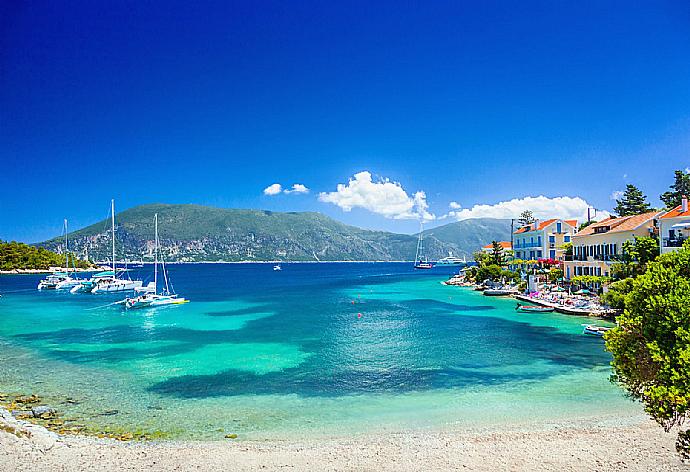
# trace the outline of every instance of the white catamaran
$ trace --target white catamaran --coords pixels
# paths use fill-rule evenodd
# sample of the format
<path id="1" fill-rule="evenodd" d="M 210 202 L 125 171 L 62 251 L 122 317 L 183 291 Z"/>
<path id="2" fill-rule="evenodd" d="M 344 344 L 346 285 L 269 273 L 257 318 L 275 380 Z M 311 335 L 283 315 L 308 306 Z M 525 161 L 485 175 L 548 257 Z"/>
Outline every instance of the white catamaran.
<path id="1" fill-rule="evenodd" d="M 69 270 L 70 266 L 69 261 L 68 236 L 68 223 L 66 218 L 63 225 L 63 229 L 65 240 L 65 256 L 66 260 L 65 267 L 65 272 L 55 272 L 39 282 L 38 286 L 38 290 L 49 290 L 53 289 L 56 290 L 69 289 L 81 283 L 80 279 L 70 276 Z M 73 264 L 73 273 L 77 271 Z"/>
<path id="2" fill-rule="evenodd" d="M 114 292 L 131 291 L 142 286 L 142 281 L 127 279 L 117 278 L 117 269 L 115 263 L 115 213 L 114 200 L 111 200 L 111 214 L 112 236 L 112 271 L 107 271 L 96 274 L 90 279 L 79 284 L 71 289 L 71 293 L 85 292 L 96 293 L 107 293 Z"/>
<path id="3" fill-rule="evenodd" d="M 143 292 L 143 294 L 130 298 L 126 298 L 123 302 L 125 307 L 129 309 L 144 308 L 186 303 L 188 300 L 178 296 L 171 288 L 162 252 L 160 252 L 160 242 L 158 232 L 158 215 L 154 214 L 155 239 L 154 258 L 154 281 L 145 287 L 135 289 L 138 292 Z M 165 289 L 159 293 L 158 290 L 158 272 L 159 254 L 161 263 L 163 277 L 165 285 Z"/>

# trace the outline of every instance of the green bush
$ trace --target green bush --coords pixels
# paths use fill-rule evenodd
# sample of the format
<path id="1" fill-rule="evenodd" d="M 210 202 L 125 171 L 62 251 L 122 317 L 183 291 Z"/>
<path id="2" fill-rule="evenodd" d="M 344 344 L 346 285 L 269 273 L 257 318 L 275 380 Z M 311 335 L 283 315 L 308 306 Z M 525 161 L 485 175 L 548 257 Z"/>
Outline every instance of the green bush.
<path id="1" fill-rule="evenodd" d="M 633 278 L 628 278 L 619 281 L 613 282 L 609 285 L 608 290 L 601 295 L 601 300 L 606 304 L 613 308 L 621 310 L 625 308 L 625 297 L 633 288 Z"/>
<path id="2" fill-rule="evenodd" d="M 618 326 L 605 334 L 606 348 L 613 356 L 614 380 L 645 405 L 645 411 L 668 431 L 674 426 L 682 424 L 687 417 L 690 406 L 690 240 L 680 250 L 660 256 L 656 261 L 648 263 L 646 272 L 631 281 L 632 287 L 625 297 L 625 311 L 618 319 Z M 678 449 L 684 456 L 688 454 L 687 434 L 680 434 L 677 444 Z"/>

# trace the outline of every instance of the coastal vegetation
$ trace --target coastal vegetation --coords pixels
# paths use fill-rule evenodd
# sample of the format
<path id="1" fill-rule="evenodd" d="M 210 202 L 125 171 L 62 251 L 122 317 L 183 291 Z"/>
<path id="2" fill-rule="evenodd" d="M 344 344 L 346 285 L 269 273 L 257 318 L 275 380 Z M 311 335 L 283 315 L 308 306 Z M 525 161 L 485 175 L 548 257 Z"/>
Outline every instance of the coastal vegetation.
<path id="1" fill-rule="evenodd" d="M 687 418 L 690 407 L 690 243 L 686 242 L 681 250 L 659 256 L 655 261 L 647 263 L 645 272 L 633 279 L 626 279 L 625 287 L 618 292 L 624 294 L 624 312 L 617 319 L 618 326 L 605 335 L 606 347 L 613 355 L 614 380 L 626 389 L 633 397 L 643 402 L 646 412 L 668 431 L 675 426 L 681 425 Z M 690 433 L 683 431 L 678 435 L 677 450 L 686 458 L 690 458 Z"/>
<path id="2" fill-rule="evenodd" d="M 0 270 L 4 271 L 21 270 L 46 270 L 52 267 L 64 267 L 66 259 L 64 254 L 59 254 L 41 247 L 36 247 L 21 243 L 15 242 L 4 242 L 0 241 Z M 85 268 L 91 267 L 92 263 L 75 258 L 73 254 L 69 254 L 70 267 Z"/>
<path id="3" fill-rule="evenodd" d="M 487 252 L 479 251 L 474 253 L 474 258 L 477 265 L 472 267 L 468 270 L 467 277 L 477 283 L 483 282 L 487 280 L 494 281 L 503 281 L 507 283 L 519 283 L 521 278 L 518 272 L 507 269 L 507 264 L 513 254 L 509 251 L 505 251 L 497 241 L 492 241 L 492 250 Z"/>

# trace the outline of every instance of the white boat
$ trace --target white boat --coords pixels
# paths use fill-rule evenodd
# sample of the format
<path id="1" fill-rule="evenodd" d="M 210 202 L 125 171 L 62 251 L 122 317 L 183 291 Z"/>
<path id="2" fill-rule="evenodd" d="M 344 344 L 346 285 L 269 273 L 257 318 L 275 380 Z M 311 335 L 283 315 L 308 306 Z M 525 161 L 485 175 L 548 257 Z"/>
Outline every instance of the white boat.
<path id="1" fill-rule="evenodd" d="M 142 281 L 115 278 L 109 279 L 100 279 L 98 282 L 90 292 L 95 294 L 102 293 L 107 293 L 127 291 L 133 291 L 137 288 L 142 286 Z"/>
<path id="2" fill-rule="evenodd" d="M 57 272 L 49 275 L 44 279 L 40 281 L 36 288 L 39 290 L 53 290 L 57 289 L 58 285 L 62 282 L 70 279 L 69 275 L 63 272 Z"/>
<path id="3" fill-rule="evenodd" d="M 70 290 L 71 293 L 90 293 L 95 288 L 97 284 L 104 280 L 115 280 L 115 273 L 112 271 L 104 271 L 94 274 L 89 280 L 81 280 L 77 285 L 73 286 Z"/>
<path id="4" fill-rule="evenodd" d="M 112 273 L 108 276 L 91 278 L 90 283 L 81 285 L 73 288 L 72 293 L 76 293 L 82 291 L 88 292 L 96 294 L 103 293 L 109 293 L 127 291 L 133 291 L 137 288 L 142 286 L 142 281 L 138 280 L 125 279 L 117 277 L 117 270 L 115 264 L 115 213 L 114 200 L 111 200 L 111 214 L 112 236 Z"/>
<path id="5" fill-rule="evenodd" d="M 163 276 L 165 284 L 165 289 L 159 293 L 157 289 L 158 279 L 158 262 L 160 249 L 160 245 L 158 233 L 158 217 L 155 213 L 154 220 L 155 235 L 154 262 L 154 281 L 150 283 L 145 287 L 137 287 L 135 291 L 143 294 L 130 298 L 126 298 L 123 302 L 125 308 L 130 309 L 146 308 L 187 303 L 189 301 L 175 294 L 170 285 L 162 253 L 160 256 Z"/>
<path id="6" fill-rule="evenodd" d="M 586 325 L 583 331 L 583 334 L 593 335 L 596 336 L 603 337 L 605 333 L 611 329 L 612 328 L 598 326 L 594 325 Z"/>
<path id="7" fill-rule="evenodd" d="M 64 219 L 63 229 L 65 240 L 65 272 L 60 272 L 54 273 L 48 276 L 43 280 L 40 281 L 38 285 L 38 290 L 62 290 L 69 289 L 81 283 L 81 279 L 70 276 L 69 271 L 69 266 L 68 225 L 67 219 Z"/>
<path id="8" fill-rule="evenodd" d="M 433 264 L 427 260 L 427 258 L 423 256 L 423 225 L 424 224 L 420 223 L 420 231 L 417 244 L 414 266 L 415 269 L 433 269 Z"/>
<path id="9" fill-rule="evenodd" d="M 449 266 L 465 266 L 467 263 L 465 258 L 461 259 L 450 254 L 449 256 L 443 258 L 438 260 L 434 265 L 438 267 Z"/>
<path id="10" fill-rule="evenodd" d="M 276 271 L 281 271 L 282 269 L 281 265 L 279 264 L 275 265 L 274 264 L 273 270 Z"/>
<path id="11" fill-rule="evenodd" d="M 508 296 L 520 293 L 517 289 L 511 288 L 488 288 L 483 291 L 484 296 Z"/>

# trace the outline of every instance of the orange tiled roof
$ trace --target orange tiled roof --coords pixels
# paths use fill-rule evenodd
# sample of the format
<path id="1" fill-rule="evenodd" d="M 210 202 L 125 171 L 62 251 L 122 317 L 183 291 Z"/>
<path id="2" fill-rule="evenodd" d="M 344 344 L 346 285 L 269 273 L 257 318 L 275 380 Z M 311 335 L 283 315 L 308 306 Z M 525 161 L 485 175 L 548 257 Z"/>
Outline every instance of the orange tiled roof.
<path id="1" fill-rule="evenodd" d="M 656 211 L 653 211 L 637 215 L 621 217 L 612 217 L 590 225 L 584 228 L 575 235 L 578 236 L 585 236 L 594 234 L 596 228 L 605 227 L 610 227 L 610 229 L 607 233 L 627 231 L 633 230 L 656 217 L 660 213 Z"/>
<path id="2" fill-rule="evenodd" d="M 688 211 L 684 212 L 681 211 L 682 207 L 683 206 L 679 205 L 662 216 L 661 217 L 662 219 L 678 217 L 683 217 L 690 216 L 690 208 Z"/>
<path id="3" fill-rule="evenodd" d="M 535 230 L 542 230 L 546 227 L 559 220 L 557 219 L 547 219 L 549 220 L 540 221 L 538 226 Z M 533 229 L 533 225 L 527 225 L 515 231 L 514 234 L 518 234 L 527 232 L 532 231 L 536 231 Z M 570 226 L 577 229 L 577 220 L 561 220 Z"/>
<path id="4" fill-rule="evenodd" d="M 512 245 L 511 242 L 507 241 L 499 241 L 498 244 L 504 249 L 512 249 Z M 488 245 L 483 246 L 483 248 L 488 249 L 493 247 L 493 243 L 486 244 Z"/>

